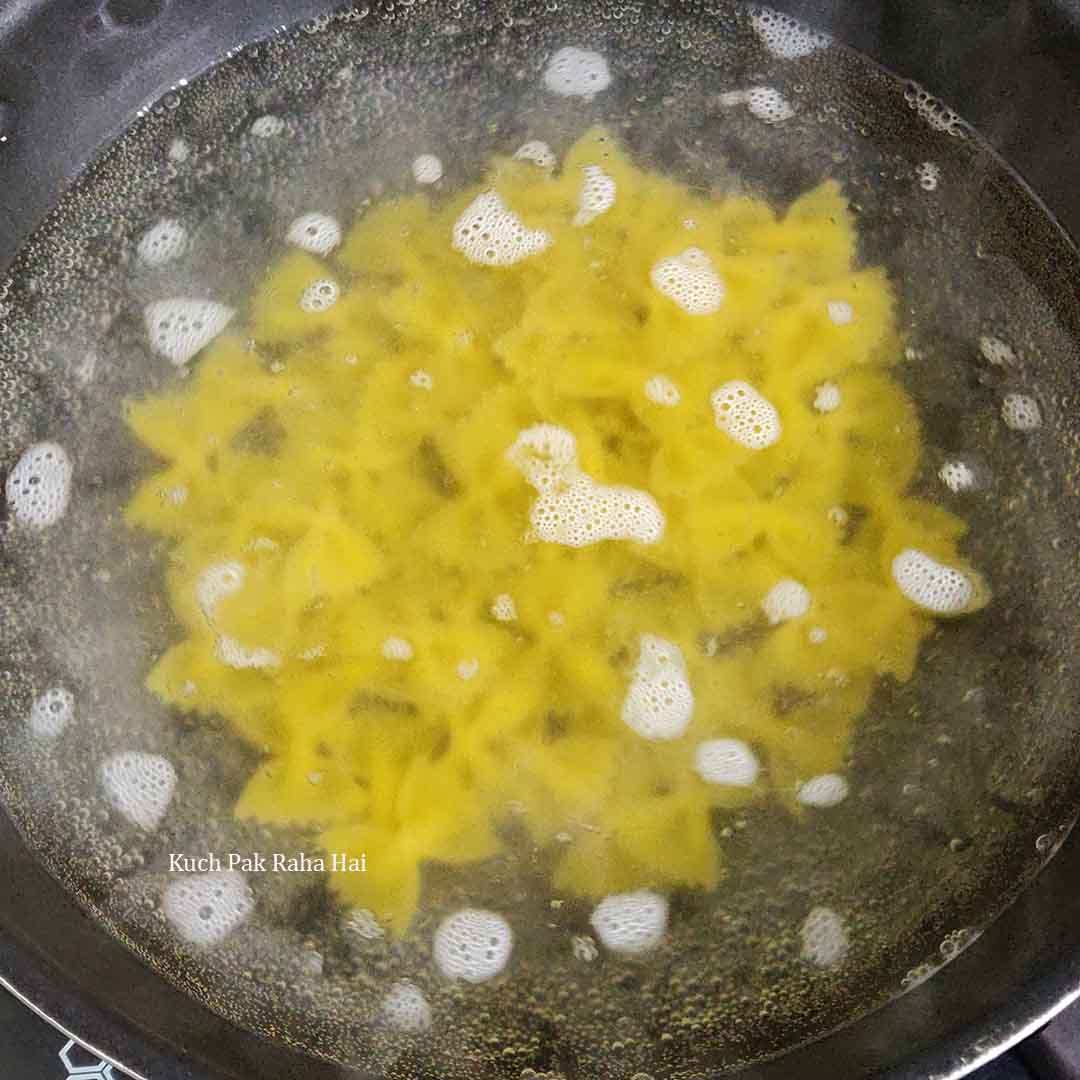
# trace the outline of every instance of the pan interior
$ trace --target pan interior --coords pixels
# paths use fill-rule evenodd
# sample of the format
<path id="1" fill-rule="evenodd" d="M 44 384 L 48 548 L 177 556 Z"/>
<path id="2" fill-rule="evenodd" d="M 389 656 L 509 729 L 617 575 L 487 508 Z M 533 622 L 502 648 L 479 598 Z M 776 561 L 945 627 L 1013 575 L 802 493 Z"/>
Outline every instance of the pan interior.
<path id="1" fill-rule="evenodd" d="M 650 3 L 486 7 L 439 0 L 349 10 L 247 47 L 150 107 L 102 153 L 17 258 L 0 290 L 0 465 L 9 471 L 29 444 L 59 441 L 74 463 L 74 495 L 61 525 L 27 531 L 7 512 L 0 561 L 0 787 L 6 809 L 36 853 L 97 919 L 164 975 L 230 1019 L 319 1056 L 389 1076 L 704 1075 L 782 1053 L 890 1000 L 963 950 L 1052 854 L 1072 824 L 1076 808 L 1078 467 L 1076 253 L 1024 187 L 957 116 L 836 42 L 763 34 L 761 15 L 735 3 L 683 4 L 677 17 Z M 829 812 L 796 818 L 769 799 L 716 820 L 727 874 L 714 892 L 675 891 L 664 946 L 640 962 L 594 953 L 587 902 L 555 895 L 523 854 L 475 876 L 438 873 L 408 933 L 397 939 L 343 909 L 319 873 L 250 874 L 255 910 L 220 946 L 205 950 L 178 942 L 161 910 L 173 852 L 312 851 L 310 834 L 235 821 L 231 809 L 256 760 L 224 723 L 172 713 L 143 689 L 147 669 L 176 636 L 162 588 L 163 551 L 124 525 L 123 507 L 151 465 L 125 430 L 120 402 L 160 390 L 177 376 L 147 345 L 141 310 L 164 295 L 199 294 L 242 308 L 291 221 L 314 206 L 349 222 L 362 201 L 414 190 L 413 161 L 435 151 L 451 188 L 477 181 L 488 158 L 539 138 L 560 154 L 593 122 L 614 131 L 637 161 L 703 191 L 743 189 L 782 207 L 828 176 L 840 181 L 856 210 L 863 263 L 888 268 L 909 350 L 898 375 L 918 406 L 927 450 L 912 493 L 960 513 L 971 525 L 964 553 L 990 580 L 994 600 L 981 614 L 943 624 L 923 645 L 917 677 L 904 685 L 882 679 L 854 737 L 848 772 L 852 796 Z M 514 907 L 515 963 L 497 985 L 443 979 L 432 964 L 432 933 L 450 910 Z M 110 811 L 97 775 L 103 757 L 128 746 L 169 758 L 181 780 L 163 826 L 146 832 Z M 543 92 L 543 74 L 551 56 L 568 44 L 602 54 L 614 78 L 590 100 Z M 151 275 L 135 273 L 134 249 L 148 228 L 166 216 L 187 223 L 193 254 Z M 818 907 L 841 916 L 849 950 L 836 968 L 806 963 L 802 927 Z M 380 1021 L 387 993 L 405 979 L 423 995 L 435 1018 L 430 1033 L 408 1034 Z M 768 86 L 793 112 L 779 124 L 727 104 L 725 93 Z M 35 739 L 29 717 L 51 687 L 57 712 L 73 714 L 59 739 Z M 1015 393 L 1037 402 L 1042 425 L 1025 433 L 1002 422 L 1002 401 Z M 939 477 L 944 464 L 963 460 L 981 478 L 976 491 L 952 492 Z"/>

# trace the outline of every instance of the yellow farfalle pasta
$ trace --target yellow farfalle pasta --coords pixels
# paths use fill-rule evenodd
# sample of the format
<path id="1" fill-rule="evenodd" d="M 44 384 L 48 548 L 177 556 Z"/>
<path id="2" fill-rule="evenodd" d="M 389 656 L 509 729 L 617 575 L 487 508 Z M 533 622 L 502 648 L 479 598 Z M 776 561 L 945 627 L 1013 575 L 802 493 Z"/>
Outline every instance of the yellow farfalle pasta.
<path id="1" fill-rule="evenodd" d="M 363 213 L 333 257 L 285 254 L 255 295 L 243 330 L 207 347 L 184 386 L 128 405 L 131 432 L 167 463 L 138 489 L 128 507 L 129 522 L 169 539 L 168 593 L 184 636 L 155 665 L 148 686 L 181 711 L 220 715 L 265 756 L 239 801 L 236 813 L 266 822 L 314 826 L 326 850 L 368 854 L 368 873 L 335 875 L 339 895 L 404 932 L 420 900 L 426 863 L 471 864 L 501 853 L 500 825 L 512 819 L 553 856 L 554 887 L 587 896 L 640 887 L 714 887 L 723 870 L 712 814 L 773 792 L 794 811 L 799 782 L 842 767 L 850 732 L 880 675 L 908 680 L 932 618 L 903 595 L 891 577 L 892 559 L 910 547 L 955 565 L 963 522 L 906 494 L 921 454 L 917 411 L 887 369 L 902 355 L 889 282 L 881 270 L 857 267 L 855 222 L 838 185 L 827 181 L 780 214 L 760 199 L 704 197 L 632 163 L 606 131 L 583 135 L 556 174 L 498 157 L 482 185 L 437 204 L 422 195 L 390 200 Z M 571 545 L 546 541 L 531 523 L 537 495 L 506 453 L 535 424 L 554 424 L 575 437 L 575 468 L 559 484 L 619 485 L 612 499 L 650 496 L 662 514 L 662 535 Z M 645 738 L 623 714 L 646 634 L 678 647 L 694 702 L 686 729 L 667 739 Z M 460 216 L 482 192 L 493 191 L 526 228 L 547 233 L 547 246 L 505 266 L 474 263 L 452 243 Z M 728 434 L 712 395 L 728 384 L 748 385 L 774 408 L 780 436 L 764 447 Z M 750 785 L 707 783 L 695 769 L 696 747 L 714 737 L 745 740 L 764 765 Z M 693 315 L 653 280 L 658 263 L 706 264 L 724 289 L 721 304 Z M 585 224 L 574 223 L 585 167 L 598 166 L 616 183 L 615 204 Z M 766 599 L 781 582 L 799 582 L 807 599 L 791 616 L 771 614 Z M 833 395 L 831 410 L 814 407 L 823 383 Z"/>

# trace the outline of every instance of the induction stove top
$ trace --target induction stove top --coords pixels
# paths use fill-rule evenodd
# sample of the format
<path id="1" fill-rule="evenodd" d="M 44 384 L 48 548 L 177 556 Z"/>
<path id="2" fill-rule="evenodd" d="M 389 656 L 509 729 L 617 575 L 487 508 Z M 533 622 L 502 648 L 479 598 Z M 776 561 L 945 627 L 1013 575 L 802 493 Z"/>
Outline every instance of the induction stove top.
<path id="1" fill-rule="evenodd" d="M 87 1046 L 93 1042 L 93 1033 L 80 1033 L 87 1041 L 83 1042 L 56 1027 L 11 993 L 0 987 L 0 1080 L 138 1080 L 137 1075 L 103 1059 Z M 971 1080 L 1080 1080 L 1080 1008 L 1080 1004 L 1068 1010 L 1026 1041 L 970 1075 Z"/>

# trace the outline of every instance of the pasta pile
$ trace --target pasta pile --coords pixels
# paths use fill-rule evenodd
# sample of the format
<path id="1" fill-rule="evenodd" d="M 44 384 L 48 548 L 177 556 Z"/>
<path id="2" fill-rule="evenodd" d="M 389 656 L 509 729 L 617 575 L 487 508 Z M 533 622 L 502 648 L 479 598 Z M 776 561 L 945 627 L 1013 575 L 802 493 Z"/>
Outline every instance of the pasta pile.
<path id="1" fill-rule="evenodd" d="M 604 130 L 591 130 L 569 150 L 559 170 L 497 157 L 482 184 L 440 201 L 418 194 L 371 206 L 325 259 L 293 250 L 271 269 L 237 331 L 216 338 L 176 389 L 127 405 L 131 431 L 166 463 L 131 499 L 129 522 L 169 539 L 168 592 L 184 637 L 151 670 L 148 687 L 181 711 L 220 716 L 265 756 L 235 808 L 241 817 L 314 827 L 325 850 L 367 855 L 368 872 L 333 875 L 340 896 L 404 933 L 421 900 L 421 873 L 428 863 L 471 864 L 501 853 L 512 821 L 552 857 L 554 888 L 589 897 L 640 888 L 715 887 L 722 870 L 713 812 L 773 793 L 799 813 L 798 784 L 842 769 L 850 732 L 880 675 L 909 680 L 934 618 L 900 591 L 890 569 L 899 552 L 914 549 L 955 567 L 963 522 L 906 492 L 921 457 L 916 409 L 888 370 L 903 354 L 884 271 L 856 267 L 853 217 L 837 184 L 827 181 L 780 214 L 750 197 L 706 198 L 632 163 Z M 650 498 L 662 514 L 662 535 L 569 545 L 538 534 L 533 512 L 543 496 L 509 451 L 540 424 L 573 437 L 578 473 L 552 480 L 557 494 L 577 476 Z M 627 697 L 651 639 L 667 647 L 693 702 L 684 730 L 651 738 L 627 720 Z M 454 246 L 455 227 L 487 191 L 527 226 L 528 257 L 486 262 Z M 772 407 L 780 436 L 759 448 L 725 431 L 715 395 L 742 383 Z M 762 764 L 752 783 L 710 783 L 694 765 L 702 741 L 742 739 Z M 687 310 L 654 271 L 677 262 L 710 268 L 702 310 Z M 601 173 L 614 200 L 593 216 L 581 190 Z M 785 609 L 779 583 L 801 585 L 803 601 Z"/>

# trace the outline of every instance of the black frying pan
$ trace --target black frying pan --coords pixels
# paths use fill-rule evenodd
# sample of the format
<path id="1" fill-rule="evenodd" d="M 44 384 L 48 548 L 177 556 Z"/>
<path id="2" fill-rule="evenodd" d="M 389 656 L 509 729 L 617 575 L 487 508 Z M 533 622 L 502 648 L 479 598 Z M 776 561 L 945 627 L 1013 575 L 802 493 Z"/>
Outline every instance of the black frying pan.
<path id="1" fill-rule="evenodd" d="M 5 264 L 95 152 L 127 125 L 136 109 L 217 61 L 227 49 L 331 7 L 317 0 L 204 3 L 200 0 L 105 0 L 97 7 L 66 0 L 10 0 L 0 7 L 0 265 Z M 1069 230 L 1080 234 L 1080 195 L 1077 184 L 1080 149 L 1080 7 L 1074 0 L 989 0 L 978 5 L 940 0 L 839 0 L 798 3 L 775 4 L 814 22 L 898 72 L 915 78 L 969 119 L 1031 184 Z M 344 1071 L 275 1045 L 225 1021 L 164 981 L 94 923 L 37 861 L 6 817 L 0 815 L 0 978 L 53 1021 L 91 1041 L 101 1053 L 147 1076 L 332 1076 Z M 1034 1030 L 1080 992 L 1080 843 L 1073 835 L 1037 879 L 965 954 L 929 982 L 862 1020 L 776 1061 L 751 1068 L 747 1076 L 826 1078 L 839 1076 L 958 1077 Z M 1047 226 L 1041 236 L 1047 271 L 1073 257 L 1069 238 Z M 0 697 L 10 683 L 0 657 Z M 1080 341 L 1080 322 L 1070 328 Z"/>

